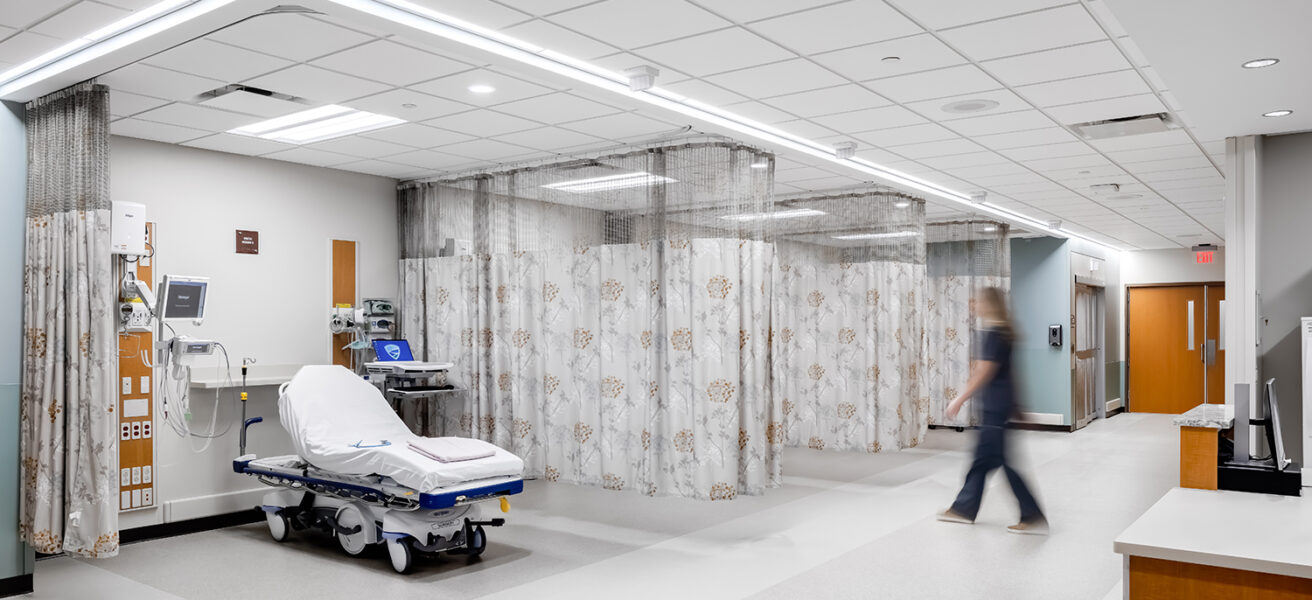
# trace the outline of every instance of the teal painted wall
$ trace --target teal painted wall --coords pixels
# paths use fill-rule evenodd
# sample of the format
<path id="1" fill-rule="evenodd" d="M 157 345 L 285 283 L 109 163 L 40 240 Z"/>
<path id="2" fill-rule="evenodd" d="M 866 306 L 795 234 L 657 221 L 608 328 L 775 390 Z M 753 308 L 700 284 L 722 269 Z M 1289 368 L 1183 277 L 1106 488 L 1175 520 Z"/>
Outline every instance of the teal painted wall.
<path id="1" fill-rule="evenodd" d="M 22 106 L 5 102 L 0 109 L 0 378 L 0 580 L 32 572 L 31 552 L 18 539 L 17 529 L 19 493 L 19 413 L 22 312 L 22 290 L 26 180 L 26 142 Z"/>
<path id="2" fill-rule="evenodd" d="M 1015 349 L 1015 365 L 1023 412 L 1061 414 L 1062 424 L 1071 425 L 1071 377 L 1069 351 L 1069 332 L 1072 280 L 1067 240 L 1048 237 L 1013 239 L 1011 247 L 1011 303 L 1020 338 Z M 1063 332 L 1061 349 L 1048 346 L 1047 330 L 1049 324 L 1061 324 Z"/>

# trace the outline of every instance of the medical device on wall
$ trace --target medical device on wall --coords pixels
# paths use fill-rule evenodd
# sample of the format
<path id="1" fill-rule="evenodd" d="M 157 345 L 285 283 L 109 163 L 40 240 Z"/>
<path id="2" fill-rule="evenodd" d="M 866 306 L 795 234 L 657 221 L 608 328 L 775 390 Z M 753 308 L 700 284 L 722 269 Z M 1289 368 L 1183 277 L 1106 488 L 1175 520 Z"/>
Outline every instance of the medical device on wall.
<path id="1" fill-rule="evenodd" d="M 380 298 L 367 298 L 362 302 L 362 306 L 357 308 L 347 305 L 338 305 L 333 308 L 329 321 L 329 332 L 335 335 L 348 333 L 353 334 L 352 339 L 343 349 L 349 348 L 352 352 L 352 364 L 359 373 L 363 363 L 363 354 L 368 351 L 373 340 L 391 338 L 395 329 L 395 308 L 392 300 Z"/>
<path id="2" fill-rule="evenodd" d="M 204 321 L 206 297 L 208 289 L 208 278 L 169 275 L 165 275 L 161 284 L 161 309 L 156 315 L 164 322 L 189 321 L 198 326 Z"/>
<path id="3" fill-rule="evenodd" d="M 135 256 L 143 256 L 147 254 L 147 242 L 146 209 L 143 204 L 130 202 L 114 201 L 111 205 L 111 246 L 113 254 Z"/>

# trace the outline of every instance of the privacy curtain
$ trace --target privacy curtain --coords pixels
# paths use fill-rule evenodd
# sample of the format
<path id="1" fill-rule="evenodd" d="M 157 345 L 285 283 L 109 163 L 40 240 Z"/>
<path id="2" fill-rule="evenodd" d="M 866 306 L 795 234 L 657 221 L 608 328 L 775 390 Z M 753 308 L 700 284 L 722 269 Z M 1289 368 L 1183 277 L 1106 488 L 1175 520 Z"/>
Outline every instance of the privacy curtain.
<path id="1" fill-rule="evenodd" d="M 958 221 L 927 225 L 928 247 L 927 361 L 928 373 L 929 423 L 936 426 L 958 427 L 979 425 L 979 409 L 972 402 L 952 420 L 945 415 L 946 407 L 964 387 L 969 377 L 970 361 L 976 352 L 978 340 L 977 320 L 971 309 L 971 300 L 985 287 L 1010 288 L 1008 225 L 984 221 Z"/>
<path id="2" fill-rule="evenodd" d="M 401 321 L 404 335 L 429 359 L 455 362 L 452 377 L 471 392 L 464 406 L 435 415 L 448 430 L 487 439 L 524 457 L 528 475 L 619 490 L 717 500 L 760 492 L 779 483 L 780 415 L 770 382 L 770 331 L 773 246 L 766 241 L 771 178 L 768 155 L 729 142 L 705 141 L 637 149 L 606 156 L 403 187 L 400 194 L 403 240 Z"/>
<path id="3" fill-rule="evenodd" d="M 924 202 L 882 189 L 787 199 L 787 209 L 820 212 L 814 217 L 789 219 L 775 231 L 779 246 L 774 301 L 776 336 L 774 371 L 775 394 L 781 398 L 786 444 L 821 450 L 851 450 L 873 452 L 917 446 L 925 433 L 924 340 L 925 267 Z"/>
<path id="4" fill-rule="evenodd" d="M 25 250 L 23 362 L 21 406 L 22 487 L 20 534 L 39 553 L 64 552 L 93 557 L 108 557 L 118 554 L 118 467 L 117 456 L 115 287 L 111 259 L 108 154 L 108 90 L 103 86 L 84 83 L 30 102 L 26 108 L 28 183 Z"/>

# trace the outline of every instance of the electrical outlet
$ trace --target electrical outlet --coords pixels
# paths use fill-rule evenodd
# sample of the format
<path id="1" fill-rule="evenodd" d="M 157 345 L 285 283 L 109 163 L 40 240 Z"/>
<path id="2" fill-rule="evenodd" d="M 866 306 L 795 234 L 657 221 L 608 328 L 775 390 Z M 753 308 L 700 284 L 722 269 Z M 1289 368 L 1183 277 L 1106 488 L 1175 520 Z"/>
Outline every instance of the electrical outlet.
<path id="1" fill-rule="evenodd" d="M 132 394 L 132 377 L 122 377 L 121 382 L 121 394 L 126 396 Z"/>
<path id="2" fill-rule="evenodd" d="M 152 468 L 149 464 L 145 466 L 141 467 L 142 471 L 142 484 L 148 484 L 152 483 Z"/>
<path id="3" fill-rule="evenodd" d="M 142 472 L 140 467 L 131 467 L 131 479 L 132 485 L 140 485 L 142 482 Z"/>
<path id="4" fill-rule="evenodd" d="M 131 493 L 131 506 L 135 508 L 141 506 L 141 489 L 134 489 Z"/>
<path id="5" fill-rule="evenodd" d="M 133 422 L 131 425 L 131 439 L 141 439 L 141 426 L 140 422 Z"/>
<path id="6" fill-rule="evenodd" d="M 130 485 L 132 480 L 131 473 L 131 469 L 125 467 L 121 469 L 120 484 L 122 487 L 126 487 Z"/>
<path id="7" fill-rule="evenodd" d="M 131 492 L 126 490 L 122 490 L 120 498 L 120 510 L 127 510 L 132 508 L 131 503 Z"/>

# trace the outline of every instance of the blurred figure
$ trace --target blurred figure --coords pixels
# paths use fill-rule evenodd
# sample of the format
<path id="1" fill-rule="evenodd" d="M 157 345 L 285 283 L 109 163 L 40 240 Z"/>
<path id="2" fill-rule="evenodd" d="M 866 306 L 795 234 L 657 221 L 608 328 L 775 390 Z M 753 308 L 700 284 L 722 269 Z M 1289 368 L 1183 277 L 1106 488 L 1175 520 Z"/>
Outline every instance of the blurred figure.
<path id="1" fill-rule="evenodd" d="M 979 355 L 972 361 L 971 376 L 964 390 L 946 408 L 947 418 L 954 418 L 968 400 L 977 396 L 982 414 L 974 457 L 963 486 L 952 506 L 937 515 L 940 521 L 969 524 L 974 522 L 982 501 L 987 475 L 997 468 L 1002 468 L 1019 503 L 1020 521 L 1006 529 L 1013 533 L 1046 535 L 1048 531 L 1047 521 L 1031 492 L 1018 472 L 1009 465 L 1006 456 L 1007 421 L 1019 410 L 1012 373 L 1012 350 L 1015 332 L 1006 303 L 1005 293 L 1000 288 L 990 287 L 980 291 L 974 301 L 975 312 L 983 321 L 983 330 L 979 346 Z"/>

